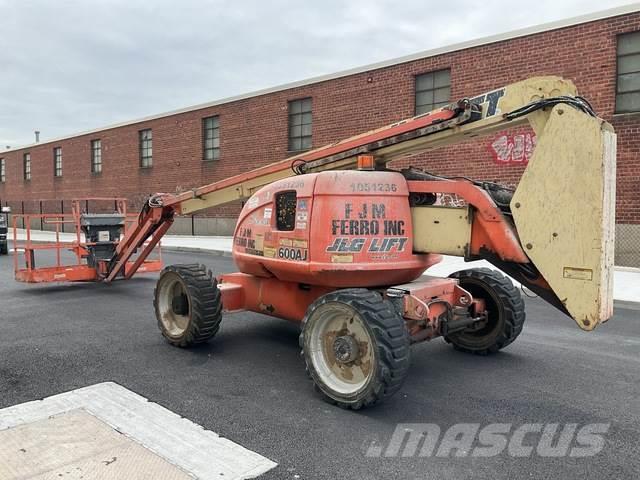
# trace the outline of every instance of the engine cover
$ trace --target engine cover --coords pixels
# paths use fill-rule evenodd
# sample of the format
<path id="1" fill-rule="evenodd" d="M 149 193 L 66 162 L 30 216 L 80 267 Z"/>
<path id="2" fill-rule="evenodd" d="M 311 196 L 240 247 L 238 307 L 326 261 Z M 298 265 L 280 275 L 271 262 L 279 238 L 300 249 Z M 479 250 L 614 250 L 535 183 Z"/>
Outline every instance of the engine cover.
<path id="1" fill-rule="evenodd" d="M 242 273 L 263 276 L 274 276 L 281 280 L 308 284 L 341 287 L 366 287 L 390 285 L 412 281 L 421 275 L 425 269 L 441 260 L 441 255 L 413 253 L 413 227 L 406 180 L 400 173 L 370 171 L 328 171 L 282 179 L 262 188 L 247 201 L 238 220 L 234 237 L 233 256 Z"/>

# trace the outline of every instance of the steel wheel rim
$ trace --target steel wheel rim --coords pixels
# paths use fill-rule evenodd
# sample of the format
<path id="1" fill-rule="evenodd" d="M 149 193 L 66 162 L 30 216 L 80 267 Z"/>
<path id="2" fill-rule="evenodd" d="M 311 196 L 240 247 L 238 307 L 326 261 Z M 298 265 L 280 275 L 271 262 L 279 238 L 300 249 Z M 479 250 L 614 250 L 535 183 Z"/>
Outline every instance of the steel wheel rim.
<path id="1" fill-rule="evenodd" d="M 308 340 L 309 355 L 315 372 L 324 385 L 340 395 L 355 395 L 364 390 L 375 375 L 376 358 L 377 354 L 374 341 L 369 329 L 362 317 L 353 309 L 347 305 L 337 303 L 323 304 L 314 313 L 318 318 L 314 319 Z M 336 350 L 342 353 L 355 343 L 356 356 L 338 360 Z"/>
<path id="2" fill-rule="evenodd" d="M 165 330 L 169 336 L 178 337 L 185 332 L 189 324 L 191 311 L 190 298 L 187 292 L 186 287 L 178 275 L 171 273 L 167 273 L 163 278 L 158 289 L 158 303 L 159 317 Z M 174 311 L 172 303 L 174 297 L 180 295 L 185 295 L 189 302 L 187 315 L 182 315 Z"/>

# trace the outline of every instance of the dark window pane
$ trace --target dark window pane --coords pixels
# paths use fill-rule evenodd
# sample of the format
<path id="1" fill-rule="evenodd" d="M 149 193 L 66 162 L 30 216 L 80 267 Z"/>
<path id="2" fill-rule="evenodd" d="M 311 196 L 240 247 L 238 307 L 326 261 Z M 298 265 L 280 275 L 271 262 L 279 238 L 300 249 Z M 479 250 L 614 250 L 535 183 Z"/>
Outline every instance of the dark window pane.
<path id="1" fill-rule="evenodd" d="M 450 87 L 450 70 L 442 70 L 440 71 L 434 72 L 434 88 L 445 87 Z"/>
<path id="2" fill-rule="evenodd" d="M 208 161 L 219 158 L 219 149 L 220 145 L 219 120 L 218 116 L 203 118 L 203 125 L 204 131 L 203 136 L 204 140 L 203 147 L 203 160 Z"/>
<path id="3" fill-rule="evenodd" d="M 301 150 L 302 147 L 300 146 L 302 145 L 301 138 L 297 137 L 299 138 L 291 138 L 290 141 L 290 150 L 294 151 Z"/>
<path id="4" fill-rule="evenodd" d="M 427 73 L 429 74 L 420 75 L 416 77 L 416 91 L 426 90 L 434 88 L 434 77 L 432 73 Z"/>
<path id="5" fill-rule="evenodd" d="M 292 101 L 294 102 L 290 102 L 289 112 L 292 114 L 301 113 L 301 102 L 299 101 Z"/>
<path id="6" fill-rule="evenodd" d="M 99 173 L 102 171 L 101 148 L 101 140 L 93 140 L 91 143 L 92 152 L 91 163 L 91 169 L 92 173 Z"/>
<path id="7" fill-rule="evenodd" d="M 53 149 L 54 163 L 54 177 L 58 177 L 62 176 L 62 151 L 61 147 L 56 147 Z"/>
<path id="8" fill-rule="evenodd" d="M 618 92 L 622 93 L 627 92 L 636 91 L 640 91 L 640 73 L 634 73 L 630 74 L 618 75 Z"/>
<path id="9" fill-rule="evenodd" d="M 31 158 L 29 153 L 25 153 L 23 157 L 23 176 L 24 180 L 30 180 L 31 178 Z"/>
<path id="10" fill-rule="evenodd" d="M 636 54 L 632 55 L 619 57 L 618 62 L 618 73 L 621 74 L 627 73 L 640 72 L 640 54 Z"/>
<path id="11" fill-rule="evenodd" d="M 152 129 L 146 129 L 139 132 L 140 140 L 140 166 L 144 168 L 152 166 Z"/>
<path id="12" fill-rule="evenodd" d="M 449 102 L 450 94 L 450 89 L 451 88 L 447 87 L 445 88 L 441 88 L 434 90 L 434 102 L 436 103 Z"/>
<path id="13" fill-rule="evenodd" d="M 418 92 L 416 95 L 416 105 L 422 106 L 423 105 L 429 105 L 433 104 L 434 100 L 434 94 L 433 90 L 429 90 L 431 91 Z"/>
<path id="14" fill-rule="evenodd" d="M 632 93 L 618 94 L 616 98 L 616 111 L 620 113 L 635 112 L 640 111 L 640 92 L 636 92 Z"/>
<path id="15" fill-rule="evenodd" d="M 288 147 L 290 151 L 296 151 L 310 148 L 311 143 L 312 125 L 312 98 L 306 98 L 304 99 L 294 100 L 289 102 L 288 134 L 289 138 Z"/>
<path id="16" fill-rule="evenodd" d="M 429 105 L 417 106 L 416 107 L 416 115 L 420 115 L 428 112 L 432 110 L 432 104 L 427 104 Z"/>
<path id="17" fill-rule="evenodd" d="M 218 118 L 216 117 L 209 117 L 204 119 L 206 129 L 210 129 L 217 128 L 218 126 Z"/>
<path id="18" fill-rule="evenodd" d="M 634 53 L 640 53 L 640 31 L 631 33 L 618 36 L 618 55 L 622 55 Z"/>
<path id="19" fill-rule="evenodd" d="M 420 115 L 435 109 L 444 104 L 448 104 L 450 97 L 450 70 L 441 70 L 420 75 L 415 77 L 415 111 L 416 115 Z"/>

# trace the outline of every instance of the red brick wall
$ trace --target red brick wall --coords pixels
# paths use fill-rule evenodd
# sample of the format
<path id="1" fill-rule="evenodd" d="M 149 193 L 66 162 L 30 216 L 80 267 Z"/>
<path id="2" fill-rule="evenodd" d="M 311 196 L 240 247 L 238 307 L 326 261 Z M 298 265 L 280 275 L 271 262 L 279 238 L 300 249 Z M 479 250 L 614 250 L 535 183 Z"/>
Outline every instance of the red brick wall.
<path id="1" fill-rule="evenodd" d="M 44 143 L 26 150 L 0 153 L 6 160 L 7 182 L 0 185 L 0 202 L 28 201 L 27 211 L 35 209 L 33 201 L 45 199 L 67 199 L 86 196 L 125 196 L 139 203 L 144 195 L 154 192 L 171 192 L 199 186 L 281 159 L 287 155 L 287 100 L 313 96 L 313 145 L 318 146 L 413 115 L 414 75 L 444 68 L 451 68 L 452 99 L 473 95 L 534 75 L 559 75 L 573 80 L 582 95 L 589 99 L 600 116 L 613 123 L 618 135 L 618 222 L 640 224 L 640 190 L 634 174 L 640 171 L 640 115 L 614 116 L 616 61 L 616 34 L 640 30 L 640 12 L 449 53 L 363 73 L 217 106 L 81 136 L 55 143 Z M 492 157 L 488 146 L 498 135 L 417 157 L 403 163 L 423 167 L 435 173 L 466 176 L 516 184 L 524 168 L 522 164 L 497 164 Z M 211 115 L 220 115 L 221 156 L 217 162 L 202 162 L 201 119 Z M 138 169 L 138 130 L 153 128 L 153 169 Z M 102 139 L 103 172 L 99 176 L 90 174 L 90 139 Z M 63 178 L 53 177 L 53 149 L 56 145 L 63 148 Z M 29 150 L 32 160 L 32 181 L 22 181 L 22 154 Z M 237 211 L 237 206 L 226 206 L 215 211 L 218 215 L 231 216 Z"/>

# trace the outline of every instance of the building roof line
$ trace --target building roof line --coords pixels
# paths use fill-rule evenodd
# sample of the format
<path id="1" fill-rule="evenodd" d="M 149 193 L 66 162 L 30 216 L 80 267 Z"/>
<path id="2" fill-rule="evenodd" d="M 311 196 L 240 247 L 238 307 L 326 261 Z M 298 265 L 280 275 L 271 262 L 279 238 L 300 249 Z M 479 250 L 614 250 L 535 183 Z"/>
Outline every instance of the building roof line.
<path id="1" fill-rule="evenodd" d="M 131 120 L 47 140 L 4 150 L 0 150 L 0 154 L 13 151 L 22 150 L 45 144 L 50 144 L 77 137 L 95 134 L 109 130 L 208 108 L 291 89 L 310 85 L 393 66 L 435 56 L 500 42 L 586 23 L 636 12 L 640 12 L 640 3 L 630 4 L 578 16 L 514 30 L 502 33 L 427 50 L 383 61 L 356 67 L 336 72 L 287 83 L 225 98 Z"/>

